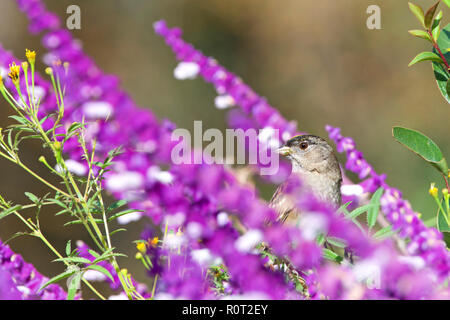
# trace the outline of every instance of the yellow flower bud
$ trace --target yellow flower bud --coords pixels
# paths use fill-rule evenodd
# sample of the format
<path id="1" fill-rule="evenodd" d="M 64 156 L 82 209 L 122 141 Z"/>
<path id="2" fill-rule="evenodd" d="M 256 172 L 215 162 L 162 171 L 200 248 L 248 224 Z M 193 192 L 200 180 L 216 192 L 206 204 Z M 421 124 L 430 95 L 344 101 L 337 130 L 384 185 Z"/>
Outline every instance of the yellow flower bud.
<path id="1" fill-rule="evenodd" d="M 10 71 L 8 74 L 8 75 L 11 79 L 15 85 L 18 85 L 20 80 L 20 66 L 17 66 L 15 62 L 14 62 L 8 67 L 10 67 Z"/>
<path id="2" fill-rule="evenodd" d="M 53 144 L 56 150 L 60 150 L 61 148 L 61 143 L 59 141 L 55 141 Z"/>
<path id="3" fill-rule="evenodd" d="M 26 54 L 25 54 L 27 58 L 29 63 L 33 65 L 35 62 L 36 53 L 35 51 L 31 51 L 27 49 L 26 50 Z"/>
<path id="4" fill-rule="evenodd" d="M 143 242 L 138 242 L 136 245 L 137 250 L 142 253 L 146 253 L 146 248 L 147 250 L 145 243 Z"/>
<path id="5" fill-rule="evenodd" d="M 431 183 L 429 191 L 429 194 L 434 197 L 437 197 L 438 193 L 438 189 L 435 187 L 435 183 Z"/>
<path id="6" fill-rule="evenodd" d="M 21 65 L 24 71 L 26 72 L 27 69 L 28 71 L 28 62 L 25 61 L 21 63 Z"/>
<path id="7" fill-rule="evenodd" d="M 444 188 L 443 190 L 442 188 L 442 193 L 445 197 L 448 196 L 449 192 L 450 191 L 446 188 Z"/>
<path id="8" fill-rule="evenodd" d="M 154 238 L 150 240 L 150 244 L 152 247 L 156 247 L 158 243 L 159 240 L 158 237 L 154 237 Z"/>
<path id="9" fill-rule="evenodd" d="M 52 75 L 53 73 L 53 69 L 51 67 L 47 67 L 45 70 L 45 73 L 49 75 Z"/>
<path id="10" fill-rule="evenodd" d="M 141 253 L 139 251 L 137 254 L 136 252 L 135 258 L 138 260 L 142 259 L 143 257 Z"/>

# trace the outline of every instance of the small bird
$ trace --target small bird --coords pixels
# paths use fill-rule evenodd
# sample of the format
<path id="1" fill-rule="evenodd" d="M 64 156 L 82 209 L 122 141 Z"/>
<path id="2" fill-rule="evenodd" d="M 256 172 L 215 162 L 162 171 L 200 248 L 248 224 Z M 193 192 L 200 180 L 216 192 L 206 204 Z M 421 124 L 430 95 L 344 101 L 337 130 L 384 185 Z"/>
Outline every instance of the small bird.
<path id="1" fill-rule="evenodd" d="M 338 208 L 341 202 L 341 194 L 340 189 L 342 181 L 340 166 L 331 146 L 323 139 L 317 136 L 311 135 L 300 135 L 292 138 L 282 147 L 277 150 L 279 154 L 288 158 L 292 164 L 292 174 L 298 175 L 301 180 L 304 184 L 317 198 Z M 270 206 L 275 209 L 277 216 L 277 220 L 283 223 L 294 224 L 298 222 L 299 212 L 295 205 L 295 199 L 290 195 L 285 194 L 286 182 L 278 187 L 270 202 Z"/>

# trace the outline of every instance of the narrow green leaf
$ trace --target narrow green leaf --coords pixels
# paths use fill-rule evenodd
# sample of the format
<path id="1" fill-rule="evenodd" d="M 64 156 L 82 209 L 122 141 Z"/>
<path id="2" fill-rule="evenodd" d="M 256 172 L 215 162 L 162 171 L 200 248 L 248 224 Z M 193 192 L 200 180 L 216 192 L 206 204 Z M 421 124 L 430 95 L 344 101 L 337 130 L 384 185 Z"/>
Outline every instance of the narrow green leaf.
<path id="1" fill-rule="evenodd" d="M 100 256 L 100 254 L 99 254 L 95 251 L 91 249 L 88 249 L 88 252 L 93 256 L 95 257 L 93 258 L 99 258 Z"/>
<path id="2" fill-rule="evenodd" d="M 431 43 L 433 42 L 430 36 L 426 31 L 422 30 L 418 30 L 414 29 L 416 30 L 409 30 L 408 32 L 412 35 L 419 38 L 425 39 L 431 42 Z"/>
<path id="3" fill-rule="evenodd" d="M 345 240 L 333 237 L 328 237 L 327 236 L 326 241 L 332 245 L 337 246 L 335 247 L 343 248 L 347 247 L 347 244 Z"/>
<path id="4" fill-rule="evenodd" d="M 446 5 L 450 8 L 450 0 L 442 0 Z"/>
<path id="5" fill-rule="evenodd" d="M 100 272 L 108 277 L 113 283 L 115 282 L 113 277 L 109 271 L 105 268 L 99 265 L 91 265 L 85 268 L 86 270 L 88 269 L 95 270 L 99 272 Z"/>
<path id="6" fill-rule="evenodd" d="M 77 272 L 77 270 L 68 270 L 52 278 L 45 283 L 39 288 L 38 292 L 42 290 L 49 285 L 57 282 L 68 277 L 69 277 Z"/>
<path id="7" fill-rule="evenodd" d="M 143 212 L 142 210 L 138 210 L 130 209 L 131 210 L 127 210 L 119 212 L 115 214 L 108 218 L 108 222 L 109 222 L 121 216 L 132 213 L 137 212 Z"/>
<path id="8" fill-rule="evenodd" d="M 91 264 L 91 261 L 88 259 L 80 257 L 67 257 L 63 258 L 60 258 L 53 260 L 54 262 L 59 261 L 63 261 L 71 263 L 80 263 Z"/>
<path id="9" fill-rule="evenodd" d="M 71 250 L 71 241 L 70 239 L 67 243 L 65 251 L 67 256 L 70 256 Z"/>
<path id="10" fill-rule="evenodd" d="M 365 205 L 364 205 L 355 209 L 346 216 L 346 218 L 353 219 L 357 218 L 357 217 L 363 213 L 368 211 L 370 208 L 374 206 L 374 205 L 370 203 Z"/>
<path id="11" fill-rule="evenodd" d="M 442 232 L 450 232 L 450 227 L 449 222 L 442 212 L 441 210 L 438 211 L 437 224 L 438 230 Z"/>
<path id="12" fill-rule="evenodd" d="M 373 207 L 369 208 L 367 216 L 367 221 L 369 229 L 369 230 L 375 225 L 379 212 L 381 195 L 382 197 L 384 190 L 381 186 L 373 195 L 371 199 L 370 204 L 373 204 Z"/>
<path id="13" fill-rule="evenodd" d="M 38 203 L 39 202 L 39 198 L 35 195 L 29 192 L 25 192 L 24 194 L 34 203 Z"/>
<path id="14" fill-rule="evenodd" d="M 0 212 L 0 219 L 2 219 L 11 214 L 15 211 L 19 210 L 23 207 L 20 205 L 16 205 Z"/>
<path id="15" fill-rule="evenodd" d="M 117 229 L 113 231 L 110 232 L 110 236 L 111 236 L 119 232 L 126 231 L 128 231 L 124 228 L 121 228 Z"/>
<path id="16" fill-rule="evenodd" d="M 377 231 L 373 236 L 375 239 L 379 240 L 384 239 L 391 236 L 396 233 L 396 232 L 392 230 L 392 226 L 388 225 L 390 226 L 388 226 Z"/>
<path id="17" fill-rule="evenodd" d="M 436 62 L 443 63 L 443 61 L 436 53 L 430 52 L 421 52 L 423 53 L 419 53 L 408 65 L 408 67 L 409 67 L 417 63 L 425 61 L 432 61 Z"/>
<path id="18" fill-rule="evenodd" d="M 449 78 L 446 83 L 446 89 L 447 95 L 450 95 L 450 78 Z"/>
<path id="19" fill-rule="evenodd" d="M 117 201 L 110 205 L 106 210 L 108 212 L 109 212 L 125 205 L 128 203 L 126 200 L 120 200 L 118 201 Z"/>
<path id="20" fill-rule="evenodd" d="M 323 235 L 322 233 L 318 235 L 316 239 L 316 243 L 320 246 L 322 246 L 325 241 L 325 238 L 324 233 Z"/>
<path id="21" fill-rule="evenodd" d="M 433 5 L 433 6 L 428 9 L 425 15 L 424 20 L 425 25 L 428 30 L 431 27 L 435 13 L 440 2 L 439 0 L 438 2 Z"/>
<path id="22" fill-rule="evenodd" d="M 448 172 L 448 168 L 447 163 L 440 150 L 436 143 L 426 136 L 420 132 L 414 130 L 401 127 L 393 127 L 393 136 L 396 140 L 407 148 L 421 157 L 428 162 L 442 173 L 446 175 Z"/>
<path id="23" fill-rule="evenodd" d="M 323 247 L 322 254 L 325 259 L 326 259 L 339 263 L 343 261 L 343 258 L 334 252 L 328 249 L 324 248 Z"/>
<path id="24" fill-rule="evenodd" d="M 349 213 L 347 209 L 348 207 L 352 202 L 353 201 L 348 201 L 348 202 L 342 205 L 337 211 L 338 212 L 340 212 L 344 214 L 345 215 L 347 215 Z"/>
<path id="25" fill-rule="evenodd" d="M 425 18 L 423 9 L 421 7 L 410 2 L 408 4 L 411 11 L 416 17 L 422 25 L 422 26 L 426 28 L 425 22 Z"/>

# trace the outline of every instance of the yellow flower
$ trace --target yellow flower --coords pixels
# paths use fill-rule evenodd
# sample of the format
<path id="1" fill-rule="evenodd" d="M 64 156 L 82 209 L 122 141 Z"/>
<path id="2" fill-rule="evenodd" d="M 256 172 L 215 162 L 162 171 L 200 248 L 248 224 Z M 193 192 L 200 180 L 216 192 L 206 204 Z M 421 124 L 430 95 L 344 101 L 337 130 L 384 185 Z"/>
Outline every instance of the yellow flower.
<path id="1" fill-rule="evenodd" d="M 438 193 L 438 189 L 435 187 L 435 183 L 431 183 L 429 191 L 430 195 L 434 197 L 437 197 Z"/>
<path id="2" fill-rule="evenodd" d="M 45 70 L 45 73 L 49 75 L 52 75 L 53 73 L 53 69 L 51 67 L 47 67 Z"/>
<path id="3" fill-rule="evenodd" d="M 0 89 L 3 88 L 4 84 L 3 83 L 3 79 L 1 75 L 0 76 Z"/>
<path id="4" fill-rule="evenodd" d="M 150 246 L 155 247 L 157 246 L 159 240 L 158 237 L 155 237 L 149 241 Z"/>
<path id="5" fill-rule="evenodd" d="M 144 242 L 138 242 L 136 245 L 137 250 L 143 253 L 147 252 L 146 251 L 146 246 Z"/>
<path id="6" fill-rule="evenodd" d="M 8 75 L 16 86 L 19 82 L 20 78 L 20 66 L 17 66 L 14 61 L 9 67 L 10 67 L 10 71 L 8 74 Z"/>
<path id="7" fill-rule="evenodd" d="M 35 51 L 31 51 L 27 49 L 26 50 L 26 58 L 27 58 L 29 63 L 33 65 L 35 62 L 36 53 Z"/>

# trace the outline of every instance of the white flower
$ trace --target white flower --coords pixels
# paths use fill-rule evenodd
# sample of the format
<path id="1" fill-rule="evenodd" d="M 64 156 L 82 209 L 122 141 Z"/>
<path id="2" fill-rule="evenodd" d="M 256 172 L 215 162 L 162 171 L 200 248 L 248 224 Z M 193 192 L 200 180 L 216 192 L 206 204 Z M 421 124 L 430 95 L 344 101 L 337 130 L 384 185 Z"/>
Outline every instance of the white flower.
<path id="1" fill-rule="evenodd" d="M 306 240 L 312 241 L 321 233 L 325 233 L 327 229 L 328 225 L 326 218 L 322 215 L 317 213 L 307 213 L 302 216 L 299 223 L 299 227 L 302 231 L 302 234 Z"/>
<path id="2" fill-rule="evenodd" d="M 263 235 L 261 231 L 256 229 L 251 229 L 253 230 L 249 230 L 243 235 L 236 240 L 235 245 L 236 249 L 241 252 L 249 252 L 259 243 L 263 240 Z"/>
<path id="3" fill-rule="evenodd" d="M 81 163 L 71 159 L 69 159 L 65 161 L 66 166 L 69 171 L 76 174 L 77 175 L 82 176 L 86 174 L 87 172 L 87 168 Z"/>
<path id="4" fill-rule="evenodd" d="M 212 264 L 214 260 L 214 256 L 211 253 L 209 249 L 205 248 L 201 249 L 193 250 L 191 252 L 192 259 L 200 265 L 203 266 L 208 266 Z"/>
<path id="5" fill-rule="evenodd" d="M 89 119 L 105 119 L 109 117 L 113 112 L 113 107 L 110 103 L 103 101 L 91 101 L 83 104 L 82 109 L 83 112 L 85 116 Z"/>
<path id="6" fill-rule="evenodd" d="M 84 272 L 83 277 L 85 279 L 88 281 L 102 281 L 106 280 L 106 276 L 102 273 L 96 270 L 86 270 L 88 271 Z"/>
<path id="7" fill-rule="evenodd" d="M 132 212 L 121 216 L 117 218 L 117 222 L 122 225 L 127 224 L 131 223 L 129 222 L 138 221 L 142 216 L 142 212 Z"/>
<path id="8" fill-rule="evenodd" d="M 174 250 L 178 249 L 186 242 L 186 238 L 184 235 L 180 234 L 175 234 L 171 233 L 166 236 L 166 237 L 163 241 L 163 246 L 170 249 Z"/>
<path id="9" fill-rule="evenodd" d="M 226 225 L 230 222 L 228 214 L 225 212 L 220 212 L 217 216 L 217 224 L 221 227 Z"/>
<path id="10" fill-rule="evenodd" d="M 4 79 L 6 78 L 8 73 L 6 69 L 2 67 L 0 67 L 0 76 Z"/>
<path id="11" fill-rule="evenodd" d="M 107 178 L 106 182 L 106 186 L 110 191 L 115 192 L 121 192 L 129 190 L 133 190 L 138 189 L 142 187 L 144 183 L 144 178 L 140 173 L 131 171 L 127 171 L 125 172 L 117 173 L 112 175 Z"/>
<path id="12" fill-rule="evenodd" d="M 363 194 L 364 193 L 364 189 L 360 185 L 356 184 L 352 184 L 348 185 L 342 185 L 341 188 L 341 192 L 343 195 L 350 196 L 359 196 Z"/>
<path id="13" fill-rule="evenodd" d="M 169 184 L 173 182 L 174 178 L 174 177 L 170 172 L 166 171 L 161 171 L 159 167 L 155 166 L 151 166 L 147 171 L 147 178 L 150 180 L 154 180 L 158 181 L 163 184 Z"/>
<path id="14" fill-rule="evenodd" d="M 215 98 L 215 105 L 217 109 L 226 109 L 231 107 L 234 106 L 235 102 L 233 98 L 229 95 L 220 95 Z"/>
<path id="15" fill-rule="evenodd" d="M 177 212 L 176 214 L 167 214 L 165 217 L 165 225 L 166 223 L 169 228 L 176 228 L 182 225 L 186 218 L 185 213 L 181 212 Z"/>
<path id="16" fill-rule="evenodd" d="M 198 64 L 193 62 L 180 62 L 177 66 L 174 71 L 174 77 L 179 80 L 192 79 L 194 79 L 198 74 L 200 70 L 200 68 Z"/>
<path id="17" fill-rule="evenodd" d="M 203 228 L 201 224 L 196 222 L 191 222 L 187 225 L 186 229 L 186 233 L 193 239 L 197 239 L 201 237 Z"/>
<path id="18" fill-rule="evenodd" d="M 426 263 L 425 263 L 424 259 L 418 256 L 400 256 L 399 255 L 398 260 L 413 267 L 414 269 L 419 270 L 424 268 Z"/>
<path id="19" fill-rule="evenodd" d="M 117 295 L 112 295 L 108 297 L 108 300 L 129 300 L 127 296 L 124 292 L 122 292 Z"/>

